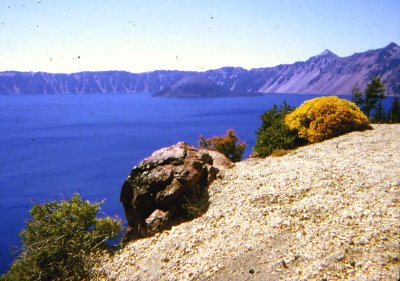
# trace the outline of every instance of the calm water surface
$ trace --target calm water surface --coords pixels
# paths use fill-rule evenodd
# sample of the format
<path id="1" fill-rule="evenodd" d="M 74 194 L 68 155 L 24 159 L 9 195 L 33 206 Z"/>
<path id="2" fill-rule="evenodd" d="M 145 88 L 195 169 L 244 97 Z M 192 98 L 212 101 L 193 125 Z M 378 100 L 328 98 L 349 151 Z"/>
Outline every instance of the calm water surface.
<path id="1" fill-rule="evenodd" d="M 99 94 L 95 95 L 50 95 L 28 96 L 0 96 L 0 264 L 0 274 L 5 272 L 14 257 L 12 253 L 19 242 L 18 234 L 29 217 L 29 210 L 33 204 L 70 197 L 74 192 L 79 192 L 84 199 L 95 200 L 107 199 L 102 209 L 103 214 L 111 216 L 117 215 L 124 219 L 123 209 L 119 202 L 120 187 L 133 166 L 157 149 L 183 141 L 196 145 L 199 134 L 210 136 L 224 134 L 228 128 L 233 128 L 242 140 L 246 141 L 248 145 L 245 155 L 249 155 L 255 142 L 255 132 L 260 125 L 259 116 L 274 104 L 282 104 L 285 99 L 290 105 L 296 106 L 315 95 L 272 95 L 257 97 L 207 98 L 197 99 L 153 98 L 148 94 Z"/>

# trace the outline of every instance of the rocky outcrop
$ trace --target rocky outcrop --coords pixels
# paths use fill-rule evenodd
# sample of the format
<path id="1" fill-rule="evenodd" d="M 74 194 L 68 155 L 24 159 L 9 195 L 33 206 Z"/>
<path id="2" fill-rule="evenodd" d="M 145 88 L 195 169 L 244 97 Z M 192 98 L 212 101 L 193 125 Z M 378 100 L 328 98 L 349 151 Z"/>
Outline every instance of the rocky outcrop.
<path id="1" fill-rule="evenodd" d="M 124 238 L 127 241 L 151 235 L 168 227 L 178 222 L 196 217 L 202 214 L 207 210 L 209 203 L 208 186 L 216 177 L 219 171 L 213 164 L 213 157 L 205 150 L 198 150 L 182 141 L 175 145 L 160 149 L 134 167 L 124 183 L 121 191 L 120 200 L 124 208 L 129 227 Z M 212 152 L 221 167 L 227 167 L 233 164 L 228 159 L 218 152 Z"/>
<path id="2" fill-rule="evenodd" d="M 210 204 L 207 212 L 195 220 L 175 226 L 154 236 L 130 243 L 113 256 L 105 256 L 99 265 L 100 280 L 399 280 L 400 268 L 400 143 L 399 139 L 400 125 L 373 125 L 374 129 L 361 132 L 355 132 L 322 142 L 297 149 L 282 157 L 269 157 L 265 159 L 251 159 L 236 163 L 234 168 L 221 171 L 221 175 L 209 186 Z"/>
<path id="3" fill-rule="evenodd" d="M 381 76 L 386 88 L 386 93 L 390 95 L 400 95 L 400 47 L 394 42 L 385 47 L 356 54 L 346 57 L 339 57 L 328 50 L 305 61 L 272 67 L 247 70 L 239 67 L 225 67 L 204 72 L 170 71 L 155 71 L 143 73 L 132 73 L 120 71 L 86 72 L 67 74 L 55 74 L 39 72 L 18 72 L 14 71 L 0 72 L 0 94 L 50 94 L 73 93 L 122 93 L 147 92 L 163 96 L 178 96 L 182 97 L 205 96 L 247 95 L 252 96 L 256 93 L 309 93 L 329 95 L 350 94 L 353 86 L 357 83 L 362 90 L 375 75 Z"/>

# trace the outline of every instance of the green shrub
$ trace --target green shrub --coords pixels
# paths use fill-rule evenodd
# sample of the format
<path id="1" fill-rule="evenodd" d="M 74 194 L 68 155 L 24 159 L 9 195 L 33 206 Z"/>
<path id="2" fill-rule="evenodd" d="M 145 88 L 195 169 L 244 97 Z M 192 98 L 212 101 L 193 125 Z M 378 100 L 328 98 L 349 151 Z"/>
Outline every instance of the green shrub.
<path id="1" fill-rule="evenodd" d="M 238 142 L 238 137 L 235 133 L 233 129 L 228 129 L 225 136 L 215 136 L 210 138 L 206 138 L 200 134 L 199 139 L 199 147 L 212 150 L 215 150 L 223 154 L 229 158 L 232 162 L 236 162 L 240 161 L 243 157 L 244 151 L 246 147 L 246 142 Z"/>
<path id="2" fill-rule="evenodd" d="M 289 150 L 298 147 L 306 142 L 298 136 L 296 130 L 290 130 L 284 121 L 285 116 L 294 109 L 285 103 L 279 108 L 275 105 L 261 116 L 262 123 L 260 128 L 256 131 L 256 143 L 253 149 L 253 156 L 260 157 L 265 157 L 271 155 L 276 150 Z"/>
<path id="3" fill-rule="evenodd" d="M 318 142 L 344 134 L 353 131 L 360 131 L 371 128 L 368 119 L 354 103 L 334 96 L 328 97 L 321 97 L 306 101 L 299 107 L 285 117 L 285 122 L 289 129 L 298 131 L 299 137 L 306 139 L 308 142 L 313 143 Z"/>
<path id="4" fill-rule="evenodd" d="M 74 194 L 69 200 L 55 201 L 40 205 L 34 205 L 30 211 L 32 218 L 27 224 L 26 229 L 21 231 L 20 235 L 23 246 L 21 254 L 12 265 L 8 273 L 2 276 L 0 280 L 86 280 L 90 279 L 94 262 L 90 255 L 99 250 L 109 248 L 106 243 L 110 239 L 116 239 L 121 229 L 121 222 L 114 218 L 95 218 L 103 202 L 91 203 L 82 199 L 78 194 Z"/>

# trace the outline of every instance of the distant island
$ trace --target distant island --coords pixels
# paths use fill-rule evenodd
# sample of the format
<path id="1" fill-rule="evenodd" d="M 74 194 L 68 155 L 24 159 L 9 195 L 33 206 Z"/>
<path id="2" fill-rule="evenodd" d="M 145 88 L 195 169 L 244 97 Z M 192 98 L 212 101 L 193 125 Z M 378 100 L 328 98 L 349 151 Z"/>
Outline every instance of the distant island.
<path id="1" fill-rule="evenodd" d="M 203 74 L 198 74 L 185 77 L 181 79 L 177 82 L 170 86 L 168 86 L 161 90 L 155 93 L 154 96 L 169 97 L 212 97 L 235 96 L 240 96 L 261 95 L 258 93 L 253 93 L 244 91 L 240 92 L 234 90 L 230 90 L 212 81 L 207 75 Z"/>
<path id="2" fill-rule="evenodd" d="M 122 71 L 83 72 L 68 74 L 57 74 L 41 72 L 26 72 L 10 71 L 0 72 L 0 95 L 40 94 L 75 94 L 98 93 L 132 93 L 147 92 L 160 97 L 198 97 L 251 96 L 272 93 L 287 93 L 333 95 L 350 95 L 352 88 L 357 84 L 362 90 L 374 76 L 379 75 L 385 85 L 387 95 L 400 95 L 400 48 L 396 43 L 391 43 L 385 47 L 356 54 L 346 57 L 339 57 L 327 49 L 320 54 L 312 57 L 305 61 L 265 68 L 259 68 L 247 70 L 239 67 L 228 67 L 202 72 L 180 71 L 171 70 L 167 71 L 161 70 L 142 73 L 133 73 Z"/>

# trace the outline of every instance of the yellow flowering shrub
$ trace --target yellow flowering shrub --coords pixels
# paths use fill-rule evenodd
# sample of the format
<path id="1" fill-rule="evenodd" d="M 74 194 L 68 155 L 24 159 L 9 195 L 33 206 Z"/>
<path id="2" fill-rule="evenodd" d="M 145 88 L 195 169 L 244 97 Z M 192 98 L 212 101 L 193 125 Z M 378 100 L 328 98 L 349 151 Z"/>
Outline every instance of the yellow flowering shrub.
<path id="1" fill-rule="evenodd" d="M 371 128 L 368 119 L 356 105 L 350 101 L 333 96 L 321 97 L 306 101 L 299 107 L 285 117 L 285 123 L 289 128 L 291 130 L 297 130 L 300 138 L 304 138 L 311 143 L 319 142 L 331 138 L 353 131 L 360 131 Z"/>

